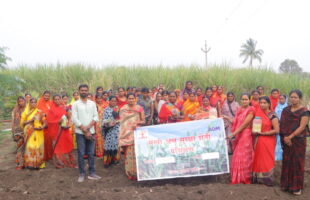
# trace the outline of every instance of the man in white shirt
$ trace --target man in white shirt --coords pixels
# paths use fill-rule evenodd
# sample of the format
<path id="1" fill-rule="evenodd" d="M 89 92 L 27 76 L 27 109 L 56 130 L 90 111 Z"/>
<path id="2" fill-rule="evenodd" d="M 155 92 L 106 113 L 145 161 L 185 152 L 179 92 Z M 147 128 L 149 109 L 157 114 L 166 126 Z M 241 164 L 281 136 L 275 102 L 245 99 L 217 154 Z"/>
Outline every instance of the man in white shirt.
<path id="1" fill-rule="evenodd" d="M 75 126 L 75 131 L 78 150 L 78 157 L 79 175 L 78 182 L 83 182 L 85 178 L 84 159 L 85 152 L 88 155 L 89 173 L 88 179 L 97 180 L 101 178 L 101 177 L 95 174 L 94 161 L 95 137 L 95 131 L 94 126 L 98 119 L 98 114 L 96 106 L 94 102 L 87 99 L 89 88 L 87 84 L 81 84 L 79 88 L 80 99 L 73 103 L 72 110 L 72 119 Z"/>

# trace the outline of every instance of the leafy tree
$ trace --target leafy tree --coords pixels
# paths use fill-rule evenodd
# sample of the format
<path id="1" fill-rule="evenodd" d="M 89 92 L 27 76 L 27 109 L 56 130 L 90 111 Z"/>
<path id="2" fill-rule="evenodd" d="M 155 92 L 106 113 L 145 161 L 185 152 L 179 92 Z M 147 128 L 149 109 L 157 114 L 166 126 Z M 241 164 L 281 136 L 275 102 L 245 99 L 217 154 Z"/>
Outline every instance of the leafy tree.
<path id="1" fill-rule="evenodd" d="M 6 47 L 0 47 L 0 70 L 3 69 L 5 69 L 7 64 L 7 61 L 11 61 L 11 58 L 10 58 L 5 55 L 5 51 L 9 49 Z"/>
<path id="2" fill-rule="evenodd" d="M 15 76 L 6 74 L 5 71 L 0 72 L 0 86 L 1 84 L 0 91 L 0 120 L 4 118 L 5 119 L 9 119 L 13 108 L 16 102 L 17 96 L 20 95 L 23 90 L 23 87 L 24 81 Z"/>
<path id="3" fill-rule="evenodd" d="M 264 51 L 260 49 L 256 49 L 257 41 L 256 41 L 251 38 L 250 38 L 241 46 L 240 53 L 239 57 L 244 57 L 243 63 L 245 63 L 249 58 L 249 66 L 251 67 L 253 63 L 253 60 L 258 60 L 261 64 L 262 60 L 262 56 L 264 52 Z"/>
<path id="4" fill-rule="evenodd" d="M 295 74 L 300 73 L 303 71 L 301 67 L 299 65 L 295 60 L 287 59 L 285 60 L 280 64 L 279 71 L 283 73 L 291 73 Z"/>

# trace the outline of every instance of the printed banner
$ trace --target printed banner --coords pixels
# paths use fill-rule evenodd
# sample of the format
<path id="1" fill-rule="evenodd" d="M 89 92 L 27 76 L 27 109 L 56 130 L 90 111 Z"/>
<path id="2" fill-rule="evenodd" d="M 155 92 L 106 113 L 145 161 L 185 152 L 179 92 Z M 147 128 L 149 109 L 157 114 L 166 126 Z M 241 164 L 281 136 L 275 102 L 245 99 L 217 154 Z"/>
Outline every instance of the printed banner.
<path id="1" fill-rule="evenodd" d="M 141 127 L 135 131 L 135 148 L 137 169 L 138 181 L 183 177 L 202 176 L 229 173 L 229 162 L 226 143 L 223 119 L 219 118 L 217 119 L 211 119 L 160 125 Z"/>

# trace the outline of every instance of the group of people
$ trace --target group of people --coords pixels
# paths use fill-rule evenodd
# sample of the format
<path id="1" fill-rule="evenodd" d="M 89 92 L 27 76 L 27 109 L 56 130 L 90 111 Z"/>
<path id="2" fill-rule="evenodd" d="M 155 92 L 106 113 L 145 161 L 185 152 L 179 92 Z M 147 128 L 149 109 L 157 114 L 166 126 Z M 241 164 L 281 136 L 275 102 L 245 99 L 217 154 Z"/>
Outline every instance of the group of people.
<path id="1" fill-rule="evenodd" d="M 271 90 L 270 96 L 265 95 L 263 86 L 259 86 L 250 93 L 242 93 L 239 105 L 233 92 L 224 93 L 224 87 L 215 85 L 209 87 L 204 91 L 200 88 L 195 89 L 191 81 L 187 81 L 183 90 L 178 89 L 171 91 L 167 91 L 162 83 L 151 89 L 130 87 L 126 88 L 120 87 L 115 91 L 111 90 L 105 91 L 103 87 L 97 87 L 95 94 L 89 93 L 89 87 L 85 84 L 80 85 L 77 92 L 73 92 L 73 97 L 70 103 L 68 95 L 53 95 L 52 100 L 50 91 L 45 91 L 38 101 L 29 94 L 18 97 L 12 116 L 13 122 L 12 133 L 17 146 L 17 153 L 16 157 L 17 169 L 27 168 L 34 169 L 44 168 L 47 161 L 52 160 L 56 168 L 66 167 L 79 168 L 79 175 L 78 182 L 83 182 L 86 174 L 83 161 L 88 158 L 89 172 L 88 179 L 101 179 L 95 172 L 94 157 L 102 157 L 104 168 L 119 163 L 121 155 L 124 154 L 125 172 L 129 179 L 137 180 L 134 141 L 134 131 L 137 127 L 167 123 L 172 123 L 211 118 L 223 118 L 226 132 L 228 153 L 232 155 L 231 162 L 231 184 L 238 184 L 261 183 L 269 186 L 273 185 L 273 172 L 275 165 L 275 160 L 282 160 L 281 186 L 282 190 L 291 192 L 296 195 L 300 195 L 303 188 L 306 145 L 306 137 L 309 132 L 309 112 L 307 108 L 302 106 L 302 92 L 298 90 L 292 90 L 287 97 L 277 89 Z M 261 119 L 261 131 L 252 131 L 253 119 Z M 78 157 L 78 166 L 76 165 L 72 152 L 77 147 Z"/>

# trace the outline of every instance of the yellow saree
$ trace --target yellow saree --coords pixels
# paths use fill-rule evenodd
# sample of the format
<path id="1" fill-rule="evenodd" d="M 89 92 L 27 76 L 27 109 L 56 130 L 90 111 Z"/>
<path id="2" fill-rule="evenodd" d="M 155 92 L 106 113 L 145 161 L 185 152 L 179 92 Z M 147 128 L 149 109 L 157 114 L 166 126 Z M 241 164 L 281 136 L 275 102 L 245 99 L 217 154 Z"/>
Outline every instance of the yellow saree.
<path id="1" fill-rule="evenodd" d="M 31 110 L 27 109 L 22 113 L 21 120 L 21 127 L 23 127 L 24 135 L 25 143 L 26 143 L 25 147 L 24 160 L 24 167 L 33 168 L 43 168 L 45 167 L 44 158 L 44 134 L 43 130 L 35 130 L 35 128 L 39 128 L 43 126 L 43 119 L 44 115 L 43 112 L 36 108 Z M 28 121 L 33 119 L 34 121 L 24 126 L 23 126 L 24 122 Z"/>
<path id="2" fill-rule="evenodd" d="M 194 116 L 197 112 L 197 110 L 198 110 L 200 106 L 199 102 L 196 101 L 192 102 L 188 100 L 183 104 L 183 106 L 184 120 L 182 121 L 191 121 L 190 116 Z"/>

